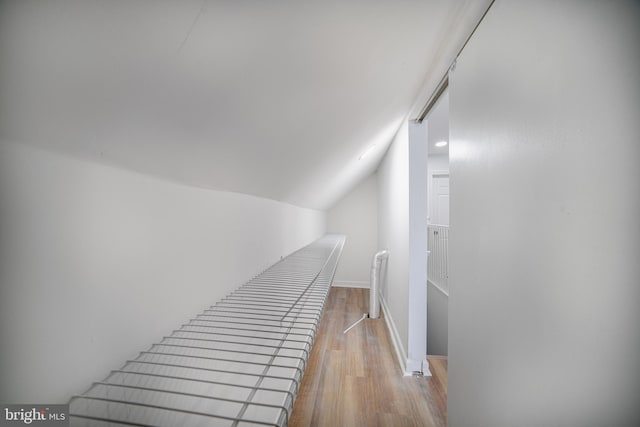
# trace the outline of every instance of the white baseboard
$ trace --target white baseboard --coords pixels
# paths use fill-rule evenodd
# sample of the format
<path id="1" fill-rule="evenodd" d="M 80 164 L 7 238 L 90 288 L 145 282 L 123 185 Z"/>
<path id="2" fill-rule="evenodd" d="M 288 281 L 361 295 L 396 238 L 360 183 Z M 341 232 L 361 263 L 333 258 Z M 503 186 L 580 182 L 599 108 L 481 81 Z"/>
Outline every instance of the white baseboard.
<path id="1" fill-rule="evenodd" d="M 388 329 L 397 358 L 401 371 L 405 376 L 407 373 L 406 365 L 407 361 L 407 356 L 405 352 L 398 332 L 385 300 L 381 294 L 380 299 L 381 305 L 384 315 L 384 319 Z"/>
<path id="2" fill-rule="evenodd" d="M 423 376 L 431 377 L 432 375 L 429 369 L 429 363 L 427 359 L 419 360 L 412 360 L 407 357 L 396 327 L 385 300 L 381 294 L 380 299 L 381 305 L 384 315 L 385 322 L 387 326 L 401 371 L 404 376 L 413 376 L 415 372 L 421 372 Z"/>
<path id="3" fill-rule="evenodd" d="M 370 285 L 368 281 L 343 281 L 337 280 L 332 283 L 333 288 L 334 287 L 338 287 L 359 288 L 364 288 L 369 289 Z"/>

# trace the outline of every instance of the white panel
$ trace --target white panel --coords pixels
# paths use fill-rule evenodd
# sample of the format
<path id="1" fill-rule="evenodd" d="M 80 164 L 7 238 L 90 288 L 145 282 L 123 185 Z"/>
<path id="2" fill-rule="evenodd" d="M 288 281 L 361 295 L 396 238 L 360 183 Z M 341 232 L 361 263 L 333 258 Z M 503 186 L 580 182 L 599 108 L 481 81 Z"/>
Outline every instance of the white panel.
<path id="1" fill-rule="evenodd" d="M 427 185 L 427 159 L 428 153 L 427 130 L 427 123 L 413 123 L 409 123 L 409 226 L 409 270 L 408 351 L 407 371 L 421 371 L 428 365 L 426 361 L 427 345 L 426 341 L 427 323 L 427 308 L 426 304 L 427 294 L 426 284 L 427 280 Z"/>
<path id="2" fill-rule="evenodd" d="M 640 9 L 637 2 L 513 2 L 497 0 L 460 57 L 450 79 L 451 131 L 451 191 L 449 384 L 448 423 L 453 426 L 640 426 L 638 362 L 640 358 L 640 264 L 637 257 L 640 252 L 640 143 L 640 60 L 638 52 Z"/>
<path id="3" fill-rule="evenodd" d="M 437 174 L 431 175 L 432 177 L 432 185 L 431 187 L 432 191 L 430 201 L 431 206 L 430 207 L 431 213 L 430 223 L 440 225 L 449 225 L 449 174 Z"/>

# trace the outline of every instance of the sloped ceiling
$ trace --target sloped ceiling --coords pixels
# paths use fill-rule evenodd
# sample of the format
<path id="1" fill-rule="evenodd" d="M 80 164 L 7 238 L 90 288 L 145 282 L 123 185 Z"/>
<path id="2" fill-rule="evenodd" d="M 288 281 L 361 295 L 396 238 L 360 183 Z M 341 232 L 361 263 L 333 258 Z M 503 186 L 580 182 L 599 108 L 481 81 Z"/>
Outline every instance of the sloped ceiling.
<path id="1" fill-rule="evenodd" d="M 317 209 L 326 209 L 376 168 L 400 123 L 413 106 L 433 60 L 447 48 L 452 33 L 469 32 L 469 25 L 487 6 L 475 1 L 333 1 L 95 0 L 16 0 L 0 2 L 0 137 L 200 187 L 244 193 Z M 357 158 L 374 143 L 375 147 L 365 159 Z"/>

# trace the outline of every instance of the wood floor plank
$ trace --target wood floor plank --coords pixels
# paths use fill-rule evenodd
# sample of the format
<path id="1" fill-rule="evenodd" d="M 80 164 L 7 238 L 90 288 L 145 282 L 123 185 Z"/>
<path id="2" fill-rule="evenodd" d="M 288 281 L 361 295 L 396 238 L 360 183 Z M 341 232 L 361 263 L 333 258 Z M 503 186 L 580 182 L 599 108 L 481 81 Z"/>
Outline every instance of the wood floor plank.
<path id="1" fill-rule="evenodd" d="M 443 358 L 429 359 L 432 377 L 403 377 L 398 366 L 389 335 L 383 319 L 366 319 L 344 335 L 345 329 L 362 317 L 363 313 L 368 311 L 368 290 L 352 288 L 331 288 L 318 333 L 291 417 L 289 425 L 294 427 L 313 426 L 420 426 L 446 427 L 447 361 Z"/>

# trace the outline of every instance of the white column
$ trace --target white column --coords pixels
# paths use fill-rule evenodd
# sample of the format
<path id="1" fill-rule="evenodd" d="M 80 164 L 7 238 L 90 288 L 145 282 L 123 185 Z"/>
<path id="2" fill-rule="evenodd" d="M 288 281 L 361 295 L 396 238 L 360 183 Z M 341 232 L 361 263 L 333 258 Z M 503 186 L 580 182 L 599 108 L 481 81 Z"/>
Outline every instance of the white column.
<path id="1" fill-rule="evenodd" d="M 407 374 L 416 371 L 421 371 L 426 375 L 430 375 L 426 358 L 427 306 L 426 302 L 427 294 L 427 260 L 426 256 L 427 246 L 427 158 L 428 154 L 427 135 L 427 123 L 410 122 L 409 127 L 409 290 L 408 335 L 408 355 L 406 367 Z"/>

